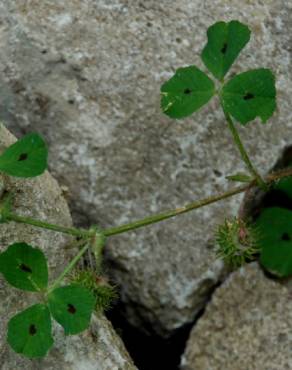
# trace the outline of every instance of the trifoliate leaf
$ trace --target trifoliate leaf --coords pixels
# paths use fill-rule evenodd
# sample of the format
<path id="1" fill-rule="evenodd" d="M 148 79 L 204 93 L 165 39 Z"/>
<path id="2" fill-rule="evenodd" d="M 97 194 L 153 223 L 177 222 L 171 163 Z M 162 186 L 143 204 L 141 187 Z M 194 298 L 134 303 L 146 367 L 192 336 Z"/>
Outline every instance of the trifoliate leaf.
<path id="1" fill-rule="evenodd" d="M 49 307 L 51 313 L 55 320 L 64 327 L 65 334 L 76 334 L 88 328 L 90 321 L 91 315 L 95 305 L 95 299 L 91 292 L 85 288 L 78 285 L 71 285 L 57 288 L 50 293 L 48 297 Z"/>
<path id="2" fill-rule="evenodd" d="M 227 176 L 226 175 L 226 179 L 237 182 L 242 182 L 247 183 L 245 182 L 250 182 L 254 179 L 251 176 L 244 173 L 236 173 L 238 174 Z"/>
<path id="3" fill-rule="evenodd" d="M 275 207 L 271 207 L 263 210 L 256 222 L 256 226 L 258 227 L 260 236 L 259 241 L 259 245 L 261 248 L 261 255 L 260 260 L 263 267 L 272 273 L 280 277 L 287 277 L 292 275 L 292 212 L 286 209 Z"/>
<path id="4" fill-rule="evenodd" d="M 12 145 L 6 149 L 0 157 L 0 171 L 12 176 L 28 178 L 37 176 L 41 174 L 46 170 L 47 166 L 47 159 L 48 153 L 46 145 L 43 139 L 36 133 L 32 133 L 25 136 Z"/>
<path id="5" fill-rule="evenodd" d="M 53 339 L 51 333 L 51 318 L 47 306 L 41 304 L 37 304 L 32 306 L 13 317 L 8 324 L 8 329 L 7 340 L 14 351 L 30 358 L 42 357 L 46 355 L 46 354 L 53 344 Z"/>
<path id="6" fill-rule="evenodd" d="M 48 269 L 46 259 L 42 251 L 25 243 L 16 243 L 9 246 L 6 251 L 0 254 L 0 271 L 8 282 L 15 287 L 23 290 L 32 291 L 38 291 L 46 288 L 48 283 Z"/>
<path id="7" fill-rule="evenodd" d="M 247 26 L 237 21 L 231 21 L 227 23 L 223 22 L 218 22 L 208 28 L 207 33 L 208 41 L 201 54 L 202 59 L 206 66 L 218 80 L 222 80 L 241 51 L 248 42 L 250 38 L 250 31 Z"/>
<path id="8" fill-rule="evenodd" d="M 222 90 L 222 100 L 224 108 L 229 113 L 242 124 L 245 124 L 259 116 L 264 124 L 272 115 L 276 108 L 276 99 L 275 78 L 272 72 L 268 69 L 257 69 L 245 72 L 238 75 L 225 84 Z"/>
<path id="9" fill-rule="evenodd" d="M 162 85 L 161 90 L 161 105 L 163 112 L 172 118 L 181 118 L 189 116 L 209 101 L 215 92 L 215 86 L 213 81 L 203 72 L 195 66 L 190 66 L 188 67 L 180 68 L 176 71 L 175 75 Z"/>

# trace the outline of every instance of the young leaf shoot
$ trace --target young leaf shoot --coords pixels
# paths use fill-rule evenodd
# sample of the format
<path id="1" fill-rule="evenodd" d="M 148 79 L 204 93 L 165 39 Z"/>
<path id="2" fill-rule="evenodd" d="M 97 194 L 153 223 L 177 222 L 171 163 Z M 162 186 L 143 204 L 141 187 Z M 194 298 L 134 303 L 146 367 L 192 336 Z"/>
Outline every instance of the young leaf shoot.
<path id="1" fill-rule="evenodd" d="M 244 173 L 236 173 L 238 174 L 226 176 L 226 180 L 227 179 L 231 181 L 238 182 L 249 183 L 254 179 L 251 176 Z"/>

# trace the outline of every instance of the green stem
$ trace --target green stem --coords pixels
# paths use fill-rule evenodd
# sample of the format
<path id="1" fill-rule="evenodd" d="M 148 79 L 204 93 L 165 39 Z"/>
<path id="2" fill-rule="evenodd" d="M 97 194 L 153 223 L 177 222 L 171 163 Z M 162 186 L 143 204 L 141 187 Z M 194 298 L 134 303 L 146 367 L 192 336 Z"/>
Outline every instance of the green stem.
<path id="1" fill-rule="evenodd" d="M 92 231 L 88 230 L 84 230 L 75 228 L 71 228 L 57 225 L 46 222 L 39 220 L 34 219 L 29 217 L 21 216 L 11 212 L 7 213 L 5 213 L 5 218 L 9 221 L 13 221 L 18 223 L 22 223 L 42 228 L 49 230 L 51 230 L 62 233 L 67 234 L 78 237 L 90 237 L 93 235 Z"/>
<path id="2" fill-rule="evenodd" d="M 103 231 L 103 235 L 106 237 L 115 235 L 139 228 L 171 218 L 205 206 L 241 193 L 255 186 L 256 184 L 254 181 L 246 185 L 237 187 L 230 190 L 224 193 L 213 196 L 208 197 L 201 200 L 192 202 L 183 207 L 175 209 L 170 210 L 159 214 L 147 217 L 143 219 L 119 226 L 107 229 Z M 292 176 L 292 169 L 288 168 L 273 174 L 268 175 L 266 179 L 267 183 L 270 184 L 279 179 L 286 177 Z"/>
<path id="3" fill-rule="evenodd" d="M 227 198 L 240 193 L 246 190 L 250 187 L 250 184 L 238 187 L 224 193 L 215 196 L 211 196 L 204 199 L 187 204 L 186 206 L 167 211 L 159 214 L 147 217 L 143 219 L 126 224 L 120 226 L 107 229 L 102 232 L 106 237 L 122 233 L 139 228 L 155 223 L 177 216 L 207 205 Z"/>
<path id="4" fill-rule="evenodd" d="M 86 251 L 87 251 L 91 244 L 87 242 L 85 245 L 79 252 L 70 262 L 66 267 L 62 273 L 60 275 L 54 282 L 49 289 L 48 292 L 49 293 L 60 285 L 63 280 L 68 273 L 73 269 L 76 264 L 80 259 Z"/>
<path id="5" fill-rule="evenodd" d="M 238 148 L 242 159 L 246 165 L 250 173 L 253 175 L 257 182 L 260 187 L 264 190 L 268 190 L 267 184 L 265 182 L 253 165 L 245 149 L 241 140 L 238 132 L 233 122 L 231 117 L 228 112 L 226 112 L 223 107 L 223 111 L 228 124 L 228 126 L 233 136 L 234 141 Z"/>
<path id="6" fill-rule="evenodd" d="M 224 193 L 208 197 L 201 200 L 192 202 L 183 207 L 178 208 L 166 211 L 162 213 L 144 218 L 130 223 L 100 231 L 105 237 L 119 234 L 155 223 L 180 215 L 199 208 L 216 202 L 230 197 L 243 192 L 257 185 L 255 181 L 243 186 L 236 187 Z M 6 212 L 5 210 L 4 215 L 6 220 L 27 224 L 75 236 L 86 238 L 93 238 L 96 232 L 96 229 L 85 230 L 74 228 L 69 228 L 56 225 L 26 217 L 20 216 L 11 212 Z M 276 173 L 271 174 L 267 176 L 265 185 L 270 184 L 282 178 L 292 176 L 292 168 L 287 168 L 289 169 L 282 170 Z M 1 206 L 0 208 L 0 215 L 1 213 Z"/>
<path id="7" fill-rule="evenodd" d="M 93 253 L 94 253 L 96 266 L 97 271 L 101 271 L 102 261 L 103 260 L 102 255 L 106 239 L 103 231 L 96 228 L 93 228 L 94 231 L 95 229 L 95 233 L 93 237 L 92 236 L 92 240 L 91 244 Z"/>

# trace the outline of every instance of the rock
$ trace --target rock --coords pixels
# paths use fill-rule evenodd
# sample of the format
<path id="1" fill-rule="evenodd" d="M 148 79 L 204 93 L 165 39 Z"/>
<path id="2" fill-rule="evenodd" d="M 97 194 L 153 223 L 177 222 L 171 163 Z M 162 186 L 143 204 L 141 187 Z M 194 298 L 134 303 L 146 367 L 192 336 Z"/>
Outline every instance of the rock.
<path id="1" fill-rule="evenodd" d="M 238 19 L 248 24 L 252 30 L 252 39 L 232 68 L 229 75 L 249 68 L 270 67 L 275 71 L 277 78 L 279 112 L 264 126 L 257 121 L 240 131 L 249 153 L 263 174 L 271 167 L 281 150 L 290 140 L 287 130 L 292 127 L 291 112 L 291 20 L 292 4 L 285 0 L 254 1 L 193 0 L 132 2 L 117 0 L 83 1 L 61 0 L 54 4 L 49 0 L 25 2 L 21 1 L 3 0 L 0 5 L 0 63 L 0 117 L 16 132 L 36 130 L 44 134 L 50 147 L 51 170 L 62 185 L 68 188 L 68 195 L 75 222 L 83 225 L 98 224 L 102 227 L 109 227 L 129 222 L 166 209 L 181 206 L 193 200 L 226 190 L 230 186 L 224 176 L 245 170 L 215 99 L 191 118 L 176 122 L 163 115 L 160 109 L 160 85 L 170 77 L 176 68 L 194 63 L 205 70 L 199 56 L 206 41 L 206 27 L 219 20 Z M 215 258 L 213 235 L 216 225 L 226 217 L 236 214 L 242 196 L 238 196 L 171 221 L 107 240 L 106 255 L 110 273 L 121 288 L 121 297 L 129 321 L 134 325 L 148 327 L 163 335 L 168 335 L 186 323 L 192 321 L 204 305 L 214 287 L 224 274 L 223 266 Z"/>
<path id="2" fill-rule="evenodd" d="M 233 273 L 221 287 L 217 289 L 203 315 L 192 329 L 182 361 L 181 370 L 260 370 L 287 370 L 292 369 L 291 351 L 292 341 L 292 311 L 291 290 L 281 283 L 267 278 L 255 262 Z"/>
<path id="3" fill-rule="evenodd" d="M 114 331 L 111 325 L 102 315 L 98 317 L 94 315 L 90 328 L 80 335 L 65 337 L 62 328 L 56 324 L 54 328 L 54 336 L 56 340 L 53 348 L 44 359 L 32 361 L 18 355 L 12 351 L 6 341 L 6 329 L 8 320 L 18 312 L 37 302 L 38 298 L 35 294 L 21 291 L 10 286 L 1 276 L 0 281 L 0 361 L 2 370 L 21 369 L 45 369 L 80 370 L 84 369 L 109 370 L 126 370 L 135 369 L 120 339 Z M 17 179 L 0 175 L 0 182 L 5 189 L 15 194 L 14 205 L 15 210 L 18 214 L 35 217 L 66 226 L 72 226 L 71 217 L 66 203 L 56 182 L 49 174 L 45 172 L 42 176 L 32 179 Z M 69 257 L 77 251 L 69 252 L 63 248 L 72 240 L 68 237 L 57 233 L 20 224 L 9 223 L 0 225 L 0 251 L 5 250 L 12 242 L 22 241 L 41 248 L 47 256 L 50 269 L 50 277 L 53 278 L 60 274 L 65 265 L 69 263 Z M 0 151 L 16 140 L 1 124 L 0 129 Z"/>

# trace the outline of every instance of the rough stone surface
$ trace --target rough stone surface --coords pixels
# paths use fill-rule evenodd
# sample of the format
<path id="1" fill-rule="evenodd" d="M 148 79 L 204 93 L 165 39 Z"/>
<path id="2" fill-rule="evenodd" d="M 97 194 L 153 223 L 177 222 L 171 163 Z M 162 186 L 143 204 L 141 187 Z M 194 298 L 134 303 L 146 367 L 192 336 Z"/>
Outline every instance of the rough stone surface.
<path id="1" fill-rule="evenodd" d="M 268 170 L 284 145 L 291 142 L 287 131 L 292 128 L 291 113 L 291 26 L 292 2 L 282 0 L 252 1 L 194 0 L 162 1 L 100 0 L 61 0 L 57 2 L 29 0 L 2 0 L 0 6 L 0 116 L 15 132 L 37 130 L 44 134 L 50 146 L 51 169 L 62 185 L 67 186 L 69 199 L 75 220 L 81 224 L 93 223 L 108 227 L 123 223 L 166 209 L 183 205 L 188 202 L 228 188 L 225 176 L 244 169 L 235 149 L 216 99 L 191 118 L 177 122 L 172 121 L 160 112 L 159 86 L 179 67 L 193 63 L 204 69 L 199 55 L 206 40 L 206 28 L 217 20 L 238 19 L 248 24 L 252 30 L 252 38 L 229 74 L 263 66 L 272 68 L 277 76 L 279 110 L 264 127 L 258 121 L 240 130 L 248 151 L 263 172 Z M 166 335 L 176 328 L 193 319 L 222 275 L 224 267 L 215 260 L 212 236 L 215 226 L 225 217 L 236 214 L 240 200 L 239 196 L 174 220 L 110 239 L 106 248 L 110 271 L 121 287 L 121 298 L 126 306 L 126 315 L 133 324 L 138 325 L 146 321 L 158 332 Z"/>
<path id="2" fill-rule="evenodd" d="M 291 349 L 292 345 L 292 310 L 291 289 L 280 283 L 266 278 L 257 264 L 253 263 L 232 274 L 222 286 L 218 288 L 206 310 L 193 329 L 189 338 L 185 354 L 182 359 L 182 370 L 280 370 L 287 370 L 292 369 Z"/>
<path id="3" fill-rule="evenodd" d="M 45 359 L 32 361 L 15 354 L 6 343 L 6 329 L 8 321 L 13 315 L 32 304 L 37 302 L 38 297 L 34 293 L 23 292 L 8 285 L 1 276 L 0 283 L 0 366 L 2 370 L 21 369 L 80 370 L 86 369 L 91 370 L 128 370 L 135 369 L 120 339 L 114 331 L 111 325 L 103 316 L 93 317 L 90 328 L 80 335 L 65 337 L 62 328 L 56 324 L 54 328 L 55 344 Z M 71 217 L 66 203 L 56 182 L 49 174 L 46 173 L 40 177 L 28 180 L 17 179 L 0 176 L 0 181 L 6 189 L 11 191 L 15 194 L 14 209 L 20 214 L 45 219 L 50 222 L 68 226 L 72 225 Z M 51 278 L 57 277 L 68 262 L 70 256 L 68 252 L 64 253 L 64 247 L 70 242 L 70 238 L 53 232 L 38 229 L 25 225 L 10 223 L 0 225 L 0 251 L 4 250 L 13 242 L 22 241 L 41 248 L 48 258 Z M 0 152 L 16 139 L 2 126 L 0 126 Z"/>

